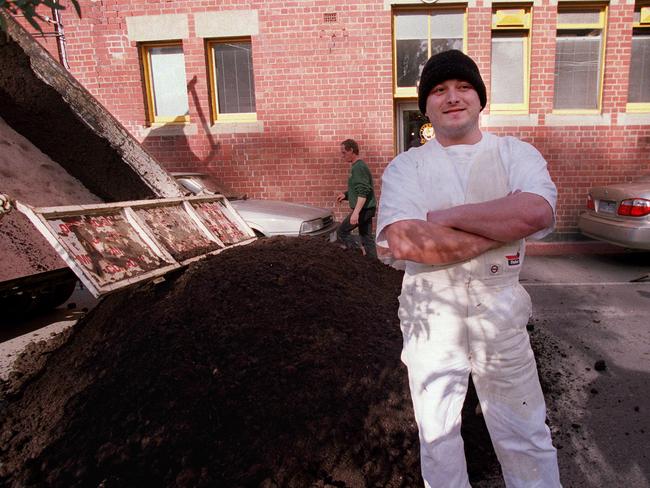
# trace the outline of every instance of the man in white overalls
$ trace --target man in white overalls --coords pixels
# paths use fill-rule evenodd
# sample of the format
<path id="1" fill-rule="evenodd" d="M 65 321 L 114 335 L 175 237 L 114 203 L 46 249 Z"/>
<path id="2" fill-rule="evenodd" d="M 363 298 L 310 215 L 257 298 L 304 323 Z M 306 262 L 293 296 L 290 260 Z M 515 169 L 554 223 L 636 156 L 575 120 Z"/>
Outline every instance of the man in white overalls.
<path id="1" fill-rule="evenodd" d="M 552 231 L 557 193 L 541 154 L 530 145 L 512 137 L 498 137 L 479 130 L 479 115 L 486 103 L 486 90 L 475 62 L 460 51 L 451 50 L 432 56 L 423 69 L 419 86 L 419 107 L 432 123 L 436 138 L 397 156 L 384 171 L 377 229 L 378 244 L 388 246 L 394 258 L 406 262 L 399 312 L 404 343 L 402 359 L 408 368 L 409 382 L 420 439 L 422 472 L 426 488 L 469 488 L 462 438 L 460 434 L 461 412 L 471 373 L 490 435 L 508 487 L 560 487 L 556 452 L 546 422 L 546 409 L 526 328 L 531 312 L 530 297 L 517 280 L 524 258 L 524 237 L 540 238 Z"/>

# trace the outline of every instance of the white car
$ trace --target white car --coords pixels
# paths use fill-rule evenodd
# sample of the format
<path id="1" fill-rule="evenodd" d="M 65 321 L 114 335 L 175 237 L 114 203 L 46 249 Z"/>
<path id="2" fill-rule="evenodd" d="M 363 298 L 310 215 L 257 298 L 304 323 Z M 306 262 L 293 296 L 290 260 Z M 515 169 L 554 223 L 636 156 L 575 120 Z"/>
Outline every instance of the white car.
<path id="1" fill-rule="evenodd" d="M 172 173 L 177 182 L 193 194 L 198 195 L 213 194 L 217 193 L 222 194 L 228 199 L 232 206 L 259 237 L 284 236 L 306 236 L 323 237 L 332 241 L 336 240 L 336 229 L 338 225 L 331 210 L 308 205 L 280 201 L 249 199 L 245 196 L 238 196 L 232 192 L 226 191 L 210 176 L 202 173 Z"/>

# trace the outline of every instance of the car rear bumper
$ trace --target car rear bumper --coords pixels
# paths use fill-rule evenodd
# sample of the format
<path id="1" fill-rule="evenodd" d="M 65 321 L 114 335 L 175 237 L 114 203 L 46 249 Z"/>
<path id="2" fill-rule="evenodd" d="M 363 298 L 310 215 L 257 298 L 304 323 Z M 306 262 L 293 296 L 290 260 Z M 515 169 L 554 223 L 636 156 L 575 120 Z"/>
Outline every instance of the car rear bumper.
<path id="1" fill-rule="evenodd" d="M 643 220 L 637 222 L 629 221 L 618 221 L 611 219 L 603 218 L 588 212 L 580 215 L 578 226 L 581 232 L 590 237 L 624 247 L 638 249 L 650 249 L 650 224 Z"/>

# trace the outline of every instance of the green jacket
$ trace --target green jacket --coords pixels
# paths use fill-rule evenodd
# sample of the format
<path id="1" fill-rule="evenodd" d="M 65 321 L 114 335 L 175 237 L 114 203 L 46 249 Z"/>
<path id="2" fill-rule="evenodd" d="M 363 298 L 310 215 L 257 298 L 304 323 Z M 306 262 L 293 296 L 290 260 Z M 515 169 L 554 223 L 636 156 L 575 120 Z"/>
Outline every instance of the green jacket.
<path id="1" fill-rule="evenodd" d="M 366 201 L 363 207 L 364 209 L 376 207 L 376 201 L 374 193 L 372 174 L 366 164 L 363 160 L 359 159 L 352 164 L 350 176 L 348 180 L 348 189 L 345 193 L 345 197 L 349 202 L 350 208 L 354 209 L 356 205 L 358 197 L 365 197 Z"/>

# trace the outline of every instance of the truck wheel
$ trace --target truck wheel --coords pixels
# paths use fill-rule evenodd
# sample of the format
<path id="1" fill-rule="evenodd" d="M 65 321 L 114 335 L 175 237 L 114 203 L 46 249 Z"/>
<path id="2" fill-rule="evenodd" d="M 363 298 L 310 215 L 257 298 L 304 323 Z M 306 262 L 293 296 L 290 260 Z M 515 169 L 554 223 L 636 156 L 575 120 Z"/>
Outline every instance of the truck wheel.
<path id="1" fill-rule="evenodd" d="M 77 284 L 77 279 L 76 278 L 65 282 L 61 282 L 50 289 L 39 294 L 38 301 L 35 308 L 40 311 L 48 310 L 56 307 L 66 302 L 71 296 L 74 291 Z"/>
<path id="2" fill-rule="evenodd" d="M 21 278 L 0 284 L 0 308 L 3 312 L 3 316 L 14 319 L 26 318 L 58 306 L 67 301 L 72 294 L 78 281 L 76 276 L 67 267 Z"/>

